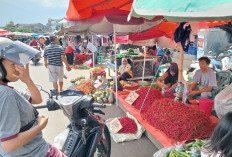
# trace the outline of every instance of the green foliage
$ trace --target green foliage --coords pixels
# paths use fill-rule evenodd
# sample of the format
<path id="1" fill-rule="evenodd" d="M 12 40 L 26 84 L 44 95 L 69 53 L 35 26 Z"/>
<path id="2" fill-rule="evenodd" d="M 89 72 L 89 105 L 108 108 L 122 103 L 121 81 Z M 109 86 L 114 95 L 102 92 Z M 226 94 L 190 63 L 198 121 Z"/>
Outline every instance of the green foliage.
<path id="1" fill-rule="evenodd" d="M 23 28 L 16 28 L 13 26 L 8 26 L 10 25 L 6 26 L 2 29 L 8 30 L 6 31 L 16 32 L 20 32 L 29 33 L 33 33 L 32 30 Z"/>

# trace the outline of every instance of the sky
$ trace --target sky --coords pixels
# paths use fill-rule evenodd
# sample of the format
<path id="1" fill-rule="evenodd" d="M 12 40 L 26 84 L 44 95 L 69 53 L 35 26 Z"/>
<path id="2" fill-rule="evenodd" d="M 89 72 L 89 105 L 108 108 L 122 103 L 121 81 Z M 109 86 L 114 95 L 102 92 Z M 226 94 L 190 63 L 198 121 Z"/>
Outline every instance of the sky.
<path id="1" fill-rule="evenodd" d="M 21 24 L 40 23 L 45 24 L 48 22 L 48 18 L 56 19 L 60 19 L 64 17 L 68 8 L 69 0 L 0 0 L 0 27 L 4 26 L 7 24 L 11 21 L 13 21 L 15 25 L 16 24 Z"/>

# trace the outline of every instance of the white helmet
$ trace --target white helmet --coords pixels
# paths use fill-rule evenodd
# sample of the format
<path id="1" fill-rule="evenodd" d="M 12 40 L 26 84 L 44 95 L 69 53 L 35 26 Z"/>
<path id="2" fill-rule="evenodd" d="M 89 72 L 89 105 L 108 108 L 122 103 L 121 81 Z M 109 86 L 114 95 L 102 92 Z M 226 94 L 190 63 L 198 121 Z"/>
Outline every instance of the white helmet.
<path id="1" fill-rule="evenodd" d="M 23 43 L 19 41 L 13 41 L 7 38 L 1 37 L 0 38 L 0 59 L 7 59 L 15 63 L 16 64 L 22 65 L 26 65 L 29 61 L 37 55 L 39 55 L 40 51 L 37 50 L 30 46 Z"/>

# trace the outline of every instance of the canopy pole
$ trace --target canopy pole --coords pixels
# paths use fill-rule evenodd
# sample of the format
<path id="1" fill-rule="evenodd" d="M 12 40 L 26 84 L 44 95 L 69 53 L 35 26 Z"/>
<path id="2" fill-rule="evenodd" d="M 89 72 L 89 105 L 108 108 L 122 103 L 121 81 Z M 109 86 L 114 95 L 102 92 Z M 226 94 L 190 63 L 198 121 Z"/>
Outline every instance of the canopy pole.
<path id="1" fill-rule="evenodd" d="M 145 71 L 146 57 L 146 49 L 147 47 L 145 45 L 144 50 L 144 59 L 143 70 L 142 83 L 144 80 Z"/>
<path id="2" fill-rule="evenodd" d="M 113 23 L 114 35 L 114 44 L 115 54 L 114 52 L 115 56 L 115 79 L 114 79 L 116 86 L 116 105 L 118 108 L 118 87 L 117 89 L 118 85 L 117 76 L 118 75 L 117 68 L 117 60 L 116 53 L 117 55 L 116 41 L 115 26 Z"/>
<path id="3" fill-rule="evenodd" d="M 93 53 L 93 69 L 95 66 L 95 52 L 91 52 Z M 92 37 L 92 44 L 94 44 L 93 41 L 93 34 Z"/>
<path id="4" fill-rule="evenodd" d="M 183 67 L 184 55 L 184 51 L 180 42 L 178 44 L 178 48 L 180 52 L 179 54 L 179 58 L 178 73 L 178 77 L 177 90 L 176 101 L 182 101 L 183 97 L 183 91 L 184 87 L 182 82 L 183 78 Z"/>

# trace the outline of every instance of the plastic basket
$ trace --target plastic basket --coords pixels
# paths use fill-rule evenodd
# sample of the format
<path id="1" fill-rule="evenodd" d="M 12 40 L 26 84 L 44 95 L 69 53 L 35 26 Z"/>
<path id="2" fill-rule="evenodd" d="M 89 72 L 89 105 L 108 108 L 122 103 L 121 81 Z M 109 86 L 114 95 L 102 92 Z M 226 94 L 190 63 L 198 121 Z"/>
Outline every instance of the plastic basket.
<path id="1" fill-rule="evenodd" d="M 204 98 L 200 98 L 199 101 L 199 110 L 200 110 L 206 113 L 206 115 L 211 116 L 212 112 L 212 109 L 214 104 L 214 100 Z"/>

